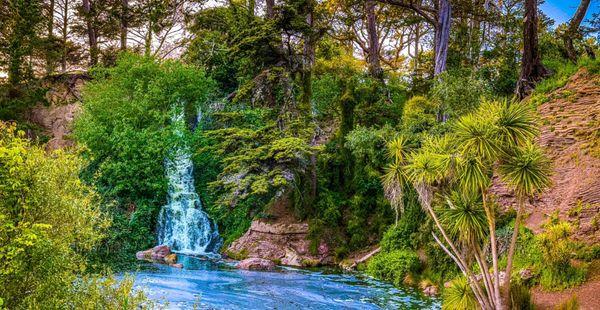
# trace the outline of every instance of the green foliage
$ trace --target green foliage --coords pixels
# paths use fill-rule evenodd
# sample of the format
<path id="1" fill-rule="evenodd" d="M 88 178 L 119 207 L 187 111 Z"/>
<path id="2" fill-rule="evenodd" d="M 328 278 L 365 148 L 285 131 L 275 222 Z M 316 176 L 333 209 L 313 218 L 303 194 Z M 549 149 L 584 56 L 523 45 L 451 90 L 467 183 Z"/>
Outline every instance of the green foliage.
<path id="1" fill-rule="evenodd" d="M 134 277 L 126 274 L 122 279 L 118 280 L 111 276 L 102 278 L 95 276 L 85 276 L 80 278 L 75 281 L 72 295 L 65 302 L 71 307 L 78 309 L 121 309 L 125 310 L 144 309 L 154 309 L 154 304 L 139 290 L 134 288 Z"/>
<path id="2" fill-rule="evenodd" d="M 462 115 L 476 109 L 482 99 L 489 97 L 491 92 L 486 82 L 480 79 L 472 73 L 464 70 L 459 70 L 455 71 L 447 71 L 437 76 L 435 81 L 430 91 L 431 99 L 440 103 L 440 112 L 452 117 Z"/>
<path id="3" fill-rule="evenodd" d="M 446 288 L 443 292 L 442 298 L 443 302 L 442 305 L 442 309 L 447 310 L 472 310 L 479 309 L 479 306 L 474 294 L 469 285 L 466 278 L 460 277 L 452 280 L 450 287 Z"/>
<path id="4" fill-rule="evenodd" d="M 435 126 L 437 122 L 437 114 L 440 108 L 439 104 L 427 99 L 427 98 L 420 96 L 415 96 L 406 102 L 402 117 L 402 127 L 405 132 L 410 133 L 420 133 L 428 130 Z"/>
<path id="5" fill-rule="evenodd" d="M 534 310 L 535 308 L 531 296 L 530 288 L 528 286 L 514 283 L 511 283 L 509 309 L 520 310 Z"/>
<path id="6" fill-rule="evenodd" d="M 580 305 L 578 299 L 576 295 L 573 295 L 565 301 L 561 303 L 557 306 L 556 305 L 555 310 L 576 310 L 580 309 Z"/>
<path id="7" fill-rule="evenodd" d="M 181 138 L 174 136 L 170 123 L 171 111 L 176 104 L 183 104 L 188 118 L 194 120 L 197 109 L 206 104 L 215 85 L 202 71 L 171 61 L 160 63 L 150 58 L 124 54 L 113 68 L 99 68 L 93 71 L 94 80 L 88 83 L 83 92 L 83 111 L 75 121 L 74 134 L 77 140 L 86 146 L 85 156 L 91 161 L 83 174 L 86 180 L 94 185 L 105 201 L 104 208 L 112 215 L 114 224 L 105 246 L 100 248 L 100 254 L 110 260 L 133 259 L 133 252 L 154 245 L 154 229 L 157 213 L 166 198 L 166 181 L 163 162 L 172 146 Z"/>
<path id="8" fill-rule="evenodd" d="M 384 234 L 380 242 L 380 244 L 382 251 L 387 252 L 398 250 L 416 250 L 419 245 L 419 236 L 421 233 L 419 229 L 425 219 L 425 215 L 417 201 L 414 193 L 410 193 L 406 198 L 408 203 L 406 204 L 405 211 L 396 225 L 392 225 Z"/>
<path id="9" fill-rule="evenodd" d="M 585 281 L 587 272 L 586 267 L 576 267 L 571 264 L 571 259 L 575 244 L 568 239 L 572 229 L 568 222 L 562 222 L 552 223 L 552 222 L 545 226 L 545 231 L 538 236 L 537 242 L 542 255 L 545 266 L 541 271 L 540 282 L 543 288 L 550 290 L 562 290 L 579 284 Z"/>
<path id="10" fill-rule="evenodd" d="M 366 271 L 370 275 L 377 278 L 394 283 L 394 285 L 401 286 L 406 276 L 420 270 L 420 262 L 417 255 L 413 251 L 397 250 L 389 252 L 383 252 L 378 254 L 369 260 Z"/>
<path id="11" fill-rule="evenodd" d="M 0 293 L 4 306 L 11 309 L 40 308 L 67 308 L 73 305 L 82 305 L 91 300 L 83 293 L 100 289 L 98 279 L 94 282 L 80 281 L 79 277 L 87 269 L 86 257 L 103 239 L 110 222 L 100 210 L 98 196 L 91 187 L 81 182 L 79 176 L 84 163 L 77 154 L 58 151 L 48 154 L 41 148 L 33 145 L 24 138 L 23 132 L 16 132 L 14 125 L 0 122 Z M 115 297 L 131 299 L 127 308 L 134 309 L 144 299 L 142 295 L 133 293 L 132 289 L 122 290 L 127 286 L 131 287 L 131 280 L 115 286 L 114 280 L 110 285 L 104 285 L 102 292 L 96 299 L 107 301 Z M 86 279 L 96 279 L 94 275 Z"/>
<path id="12" fill-rule="evenodd" d="M 0 120 L 16 120 L 20 121 L 24 119 L 24 113 L 30 108 L 39 103 L 44 103 L 45 99 L 44 96 L 47 90 L 39 85 L 39 82 L 31 81 L 32 82 L 15 87 L 6 84 L 4 85 L 0 85 Z M 21 127 L 25 124 L 20 123 L 16 124 Z"/>

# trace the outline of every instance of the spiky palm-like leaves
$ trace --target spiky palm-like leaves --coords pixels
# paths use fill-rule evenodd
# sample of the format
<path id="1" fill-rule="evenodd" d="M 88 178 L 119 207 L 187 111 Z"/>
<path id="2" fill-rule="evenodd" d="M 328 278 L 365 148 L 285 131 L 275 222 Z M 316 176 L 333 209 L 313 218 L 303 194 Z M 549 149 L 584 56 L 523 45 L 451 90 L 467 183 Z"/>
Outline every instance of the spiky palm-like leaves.
<path id="1" fill-rule="evenodd" d="M 508 186 L 514 190 L 515 194 L 519 197 L 530 197 L 544 189 L 550 185 L 550 179 L 551 169 L 549 160 L 538 146 L 529 142 L 523 146 L 514 150 L 513 154 L 500 164 L 499 169 L 500 174 L 503 180 Z"/>
<path id="2" fill-rule="evenodd" d="M 481 108 L 492 112 L 496 115 L 491 116 L 495 119 L 495 124 L 497 128 L 497 140 L 505 147 L 510 148 L 523 145 L 529 141 L 532 141 L 539 133 L 538 125 L 536 121 L 532 107 L 525 104 L 510 104 L 506 101 L 498 102 L 486 104 Z"/>
<path id="3" fill-rule="evenodd" d="M 522 146 L 515 149 L 511 155 L 500 164 L 499 171 L 502 179 L 516 194 L 518 202 L 517 216 L 515 222 L 507 259 L 506 275 L 510 276 L 512 269 L 512 263 L 522 216 L 524 201 L 527 197 L 531 197 L 546 188 L 550 185 L 550 179 L 551 169 L 549 160 L 544 154 L 541 149 L 530 141 L 528 141 Z M 508 296 L 510 288 L 510 283 L 506 283 L 504 287 L 505 295 Z"/>
<path id="4" fill-rule="evenodd" d="M 454 134 L 462 151 L 470 153 L 484 161 L 493 161 L 497 158 L 498 154 L 501 149 L 497 139 L 497 129 L 493 122 L 479 114 L 470 114 L 462 117 L 454 124 Z"/>
<path id="5" fill-rule="evenodd" d="M 454 191 L 446 198 L 446 203 L 447 207 L 442 209 L 440 216 L 441 221 L 448 230 L 451 236 L 456 239 L 469 245 L 472 245 L 482 241 L 485 237 L 487 229 L 487 219 L 481 203 L 481 197 L 477 194 L 464 194 L 460 192 Z"/>
<path id="6" fill-rule="evenodd" d="M 396 138 L 387 143 L 387 153 L 388 157 L 392 162 L 385 168 L 385 172 L 382 178 L 382 183 L 385 197 L 389 200 L 391 205 L 395 212 L 395 223 L 397 224 L 400 215 L 404 210 L 404 205 L 403 201 L 404 193 L 404 187 L 407 182 L 407 175 L 405 169 L 406 143 L 403 137 L 396 137 Z"/>
<path id="7" fill-rule="evenodd" d="M 443 299 L 442 310 L 472 310 L 479 309 L 478 303 L 467 281 L 463 276 L 452 281 L 451 285 L 443 291 Z"/>

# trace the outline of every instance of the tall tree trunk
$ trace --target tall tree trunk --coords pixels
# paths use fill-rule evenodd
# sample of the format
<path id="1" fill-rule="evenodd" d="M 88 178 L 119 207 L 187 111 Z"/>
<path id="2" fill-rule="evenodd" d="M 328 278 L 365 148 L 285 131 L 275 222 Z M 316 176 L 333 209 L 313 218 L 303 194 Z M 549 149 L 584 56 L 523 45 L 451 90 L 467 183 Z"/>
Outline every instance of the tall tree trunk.
<path id="1" fill-rule="evenodd" d="M 437 20 L 437 24 L 435 34 L 435 62 L 434 75 L 436 76 L 445 71 L 446 69 L 447 55 L 449 42 L 451 21 L 451 13 L 452 9 L 449 0 L 439 0 L 439 4 Z"/>
<path id="2" fill-rule="evenodd" d="M 365 10 L 367 22 L 367 30 L 369 43 L 368 50 L 368 55 L 369 71 L 372 76 L 380 80 L 383 80 L 383 73 L 380 62 L 379 53 L 379 41 L 377 29 L 377 23 L 375 11 L 375 1 L 371 0 L 367 0 L 365 3 Z"/>
<path id="3" fill-rule="evenodd" d="M 523 38 L 524 44 L 521 65 L 521 73 L 516 87 L 515 94 L 520 100 L 527 96 L 535 87 L 535 84 L 548 74 L 547 70 L 542 64 L 538 44 L 538 29 L 537 6 L 537 0 L 525 0 L 525 10 L 524 21 Z"/>
<path id="4" fill-rule="evenodd" d="M 275 0 L 266 0 L 266 14 L 267 18 L 271 19 L 273 18 L 275 14 L 274 13 L 274 8 Z"/>
<path id="5" fill-rule="evenodd" d="M 53 39 L 54 19 L 55 0 L 50 0 L 48 10 L 47 38 L 49 44 L 52 39 Z M 49 75 L 54 71 L 54 62 L 52 58 L 52 52 L 50 48 L 47 48 L 46 57 L 46 74 Z"/>
<path id="6" fill-rule="evenodd" d="M 573 43 L 573 39 L 579 35 L 579 27 L 585 16 L 588 8 L 590 4 L 591 0 L 581 0 L 580 4 L 572 19 L 570 20 L 567 31 L 564 36 L 565 46 L 567 53 L 568 58 L 572 61 L 576 62 L 578 56 Z"/>
<path id="7" fill-rule="evenodd" d="M 520 225 L 522 217 L 523 209 L 524 202 L 522 197 L 518 197 L 518 208 L 512 235 L 507 256 L 507 264 L 505 272 L 505 281 L 503 291 L 505 298 L 508 301 L 510 297 L 510 278 L 512 270 L 513 260 L 519 233 Z"/>
<path id="8" fill-rule="evenodd" d="M 120 28 L 120 49 L 124 52 L 127 48 L 127 36 L 128 32 L 129 14 L 129 0 L 122 0 L 121 5 Z"/>
<path id="9" fill-rule="evenodd" d="M 67 68 L 68 48 L 67 43 L 68 45 L 68 20 L 69 4 L 69 0 L 64 0 L 63 14 L 62 27 L 61 31 L 62 37 L 63 50 L 61 60 L 61 70 L 63 73 L 66 72 Z"/>
<path id="10" fill-rule="evenodd" d="M 151 55 L 152 45 L 152 38 L 153 34 L 152 29 L 153 26 L 151 21 L 148 21 L 148 26 L 147 33 L 145 37 L 144 51 L 144 55 L 148 57 L 149 56 Z"/>
<path id="11" fill-rule="evenodd" d="M 420 23 L 418 23 L 414 26 L 416 26 L 415 32 L 414 53 L 415 56 L 414 61 L 414 71 L 416 72 L 417 69 L 419 64 L 419 46 L 421 37 L 420 26 L 421 28 Z"/>
<path id="12" fill-rule="evenodd" d="M 89 0 L 83 0 L 83 10 L 85 14 L 86 23 L 88 38 L 89 49 L 90 57 L 90 66 L 95 66 L 98 62 L 98 54 L 97 35 L 92 16 L 93 8 Z"/>

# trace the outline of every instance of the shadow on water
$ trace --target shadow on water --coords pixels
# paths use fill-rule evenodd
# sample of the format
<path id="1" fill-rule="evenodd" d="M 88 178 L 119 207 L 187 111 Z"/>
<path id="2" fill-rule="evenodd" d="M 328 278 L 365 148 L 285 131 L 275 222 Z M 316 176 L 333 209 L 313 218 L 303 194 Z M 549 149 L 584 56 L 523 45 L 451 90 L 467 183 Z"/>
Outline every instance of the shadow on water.
<path id="1" fill-rule="evenodd" d="M 340 273 L 332 269 L 307 270 L 284 267 L 271 272 L 262 272 L 239 270 L 235 268 L 235 262 L 220 261 L 180 255 L 178 261 L 184 265 L 184 269 L 179 269 L 151 263 L 152 268 L 140 271 L 136 275 L 136 286 L 141 289 L 152 299 L 160 303 L 167 302 L 168 309 L 191 309 L 195 307 L 201 309 L 439 309 L 440 305 L 438 300 L 428 298 L 409 288 L 400 289 L 364 276 Z"/>

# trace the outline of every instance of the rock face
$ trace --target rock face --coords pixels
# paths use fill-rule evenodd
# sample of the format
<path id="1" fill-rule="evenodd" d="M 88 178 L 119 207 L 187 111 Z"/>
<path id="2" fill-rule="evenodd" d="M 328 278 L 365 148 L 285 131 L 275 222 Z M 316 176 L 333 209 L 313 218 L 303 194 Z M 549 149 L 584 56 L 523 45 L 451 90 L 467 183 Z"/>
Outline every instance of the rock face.
<path id="1" fill-rule="evenodd" d="M 29 111 L 28 119 L 43 128 L 44 134 L 51 138 L 46 145 L 47 150 L 53 150 L 70 146 L 75 143 L 67 137 L 71 132 L 71 124 L 76 115 L 80 110 L 80 92 L 86 81 L 90 79 L 87 74 L 77 73 L 66 74 L 56 75 L 48 77 L 42 82 L 42 86 L 48 89 L 45 95 L 47 104 L 38 104 Z"/>
<path id="2" fill-rule="evenodd" d="M 577 240 L 591 244 L 600 242 L 600 172 L 600 75 L 590 73 L 583 69 L 570 78 L 564 87 L 559 88 L 546 96 L 548 100 L 537 108 L 541 118 L 541 134 L 538 141 L 552 162 L 553 174 L 551 178 L 552 186 L 542 194 L 531 201 L 526 208 L 532 213 L 525 220 L 525 225 L 537 233 L 543 231 L 543 226 L 550 214 L 557 212 L 560 218 L 573 223 L 576 228 L 573 237 Z M 512 192 L 497 183 L 492 191 L 504 205 L 516 205 L 516 200 Z"/>
<path id="3" fill-rule="evenodd" d="M 136 258 L 139 260 L 145 260 L 159 263 L 168 265 L 174 267 L 181 268 L 184 266 L 177 263 L 177 255 L 174 253 L 172 253 L 169 247 L 165 245 L 160 245 L 153 248 L 144 251 L 140 251 L 136 253 Z"/>
<path id="4" fill-rule="evenodd" d="M 49 150 L 53 150 L 71 146 L 75 143 L 67 137 L 71 132 L 71 124 L 76 115 L 80 111 L 80 107 L 79 103 L 71 103 L 64 105 L 52 105 L 50 106 L 38 105 L 31 110 L 29 116 L 30 120 L 44 128 L 45 134 L 49 136 L 50 140 L 47 142 L 46 147 Z"/>
<path id="5" fill-rule="evenodd" d="M 317 248 L 316 253 L 310 253 L 310 240 L 307 239 L 309 227 L 307 223 L 272 223 L 262 220 L 253 221 L 249 230 L 240 238 L 232 243 L 225 252 L 229 257 L 241 259 L 246 258 L 260 258 L 269 260 L 283 265 L 296 266 L 308 266 L 325 265 L 333 263 L 329 248 L 325 243 L 321 243 Z"/>
<path id="6" fill-rule="evenodd" d="M 251 270 L 268 271 L 273 270 L 275 266 L 274 262 L 266 259 L 258 258 L 249 258 L 241 261 L 237 264 L 237 268 L 247 270 Z"/>

